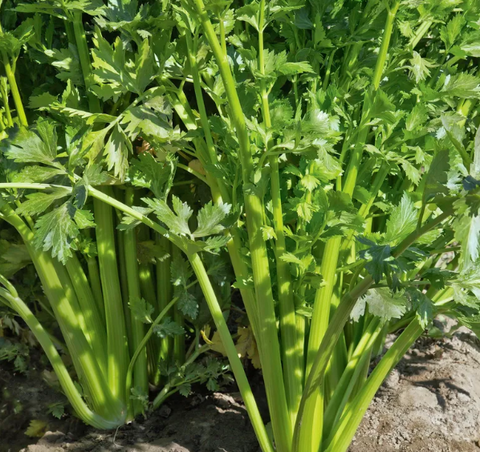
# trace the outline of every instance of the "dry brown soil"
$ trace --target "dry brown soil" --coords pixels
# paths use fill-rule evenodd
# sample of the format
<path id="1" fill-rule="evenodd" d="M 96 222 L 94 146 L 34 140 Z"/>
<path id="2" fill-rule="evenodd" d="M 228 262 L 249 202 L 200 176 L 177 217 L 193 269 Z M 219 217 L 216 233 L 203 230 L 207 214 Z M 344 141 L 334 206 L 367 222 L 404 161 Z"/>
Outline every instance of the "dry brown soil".
<path id="1" fill-rule="evenodd" d="M 86 427 L 70 415 L 59 422 L 46 413 L 46 405 L 58 396 L 42 383 L 38 375 L 12 377 L 6 370 L 0 369 L 0 384 L 10 395 L 0 400 L 0 407 L 10 403 L 10 415 L 7 420 L 0 418 L 0 452 L 67 452 L 141 451 L 148 452 L 260 452 L 238 394 L 198 394 L 188 399 L 174 397 L 148 419 L 121 428 L 116 432 L 100 432 Z M 424 338 L 419 341 L 388 379 L 379 392 L 362 423 L 349 452 L 480 452 L 480 342 L 473 336 L 463 330 L 452 338 L 435 341 Z M 47 435 L 40 439 L 30 439 L 23 434 L 31 419 L 43 419 L 49 423 Z M 12 414 L 12 392 L 23 407 L 20 413 Z M 265 412 L 264 401 L 260 409 Z"/>

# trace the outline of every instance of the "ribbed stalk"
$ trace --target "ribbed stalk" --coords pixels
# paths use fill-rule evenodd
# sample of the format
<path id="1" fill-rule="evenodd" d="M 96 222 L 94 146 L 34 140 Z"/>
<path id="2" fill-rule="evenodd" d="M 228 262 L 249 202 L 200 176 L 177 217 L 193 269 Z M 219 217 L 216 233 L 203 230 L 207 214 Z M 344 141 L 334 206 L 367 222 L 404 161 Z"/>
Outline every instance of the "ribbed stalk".
<path id="1" fill-rule="evenodd" d="M 28 126 L 28 122 L 21 97 L 16 80 L 14 71 L 12 67 L 11 63 L 6 52 L 2 51 L 1 50 L 0 54 L 4 66 L 5 72 L 12 96 L 14 100 L 18 118 L 21 125 L 26 127 Z M 5 105 L 5 109 L 7 113 L 7 117 L 9 121 L 9 125 L 13 125 L 13 123 L 8 103 L 8 99 L 6 91 L 4 94 L 2 87 L 2 94 Z M 0 33 L 4 32 L 3 31 L 0 23 Z"/>
<path id="2" fill-rule="evenodd" d="M 12 127 L 14 123 L 11 115 L 11 111 L 10 109 L 8 96 L 7 89 L 6 79 L 2 77 L 0 77 L 0 92 L 2 99 L 7 122 L 6 126 L 8 127 Z"/>
<path id="3" fill-rule="evenodd" d="M 101 110 L 99 99 L 95 95 L 90 89 L 90 86 L 92 82 L 91 77 L 91 63 L 89 50 L 82 19 L 82 12 L 73 12 L 73 29 L 82 72 L 91 113 L 100 112 Z"/>
<path id="4" fill-rule="evenodd" d="M 341 237 L 335 237 L 328 240 L 325 246 L 320 271 L 324 280 L 322 287 L 318 289 L 315 296 L 314 307 L 308 343 L 306 372 L 307 378 L 312 368 L 316 354 L 325 335 L 329 326 L 331 304 L 336 278 L 336 271 L 338 263 L 339 253 L 341 242 Z M 306 416 L 310 423 L 311 427 L 310 432 L 307 428 L 302 429 L 303 434 L 299 439 L 298 451 L 317 451 L 321 442 L 324 417 L 323 413 L 325 400 L 324 382 L 321 382 L 322 388 L 316 392 L 309 400 L 305 408 Z"/>
<path id="5" fill-rule="evenodd" d="M 405 354 L 411 346 L 422 333 L 423 329 L 417 319 L 414 319 L 390 348 L 372 373 L 361 391 L 350 406 L 342 418 L 340 423 L 336 429 L 332 440 L 326 449 L 323 450 L 326 452 L 346 452 L 360 423 L 372 400 L 384 380 L 391 371 Z"/>
<path id="6" fill-rule="evenodd" d="M 120 258 L 118 262 L 120 281 L 120 285 L 122 296 L 122 303 L 125 322 L 126 334 L 130 355 L 134 351 L 132 343 L 131 311 L 129 305 L 129 297 L 128 286 L 127 269 L 125 258 L 125 238 L 124 234 L 119 234 L 115 234 L 118 253 Z M 115 195 L 117 199 L 124 199 L 119 196 L 120 191 L 116 191 Z"/>
<path id="7" fill-rule="evenodd" d="M 180 364 L 185 361 L 186 348 L 185 350 L 185 335 L 175 335 L 173 343 L 173 353 L 174 361 Z M 178 308 L 174 307 L 174 321 L 183 327 L 185 323 L 184 317 Z M 180 255 L 180 251 L 177 247 L 173 247 L 173 257 Z"/>
<path id="8" fill-rule="evenodd" d="M 415 34 L 410 40 L 409 45 L 412 49 L 414 49 L 427 32 L 434 22 L 433 20 L 426 20 L 422 21 Z"/>
<path id="9" fill-rule="evenodd" d="M 151 264 L 145 263 L 139 263 L 138 270 L 138 274 L 139 278 L 141 295 L 147 303 L 156 308 L 157 304 L 157 297 L 155 288 L 154 275 L 151 268 Z M 159 355 L 160 341 L 158 337 L 154 336 L 147 345 L 147 354 L 149 381 L 156 386 L 159 383 L 160 373 L 158 365 L 159 361 Z M 150 240 L 150 230 L 144 225 L 139 225 L 137 228 L 137 238 L 140 242 Z M 157 313 L 161 311 L 153 311 Z"/>
<path id="10" fill-rule="evenodd" d="M 167 306 L 172 298 L 171 269 L 171 255 L 172 251 L 170 242 L 164 237 L 156 234 L 157 243 L 161 245 L 170 256 L 162 261 L 157 261 L 156 267 L 157 287 L 157 305 L 160 312 Z M 170 337 L 165 337 L 160 344 L 160 354 L 159 358 L 164 361 L 169 362 L 172 355 L 173 339 Z"/>
<path id="11" fill-rule="evenodd" d="M 133 373 L 137 358 L 144 353 L 145 348 L 147 344 L 152 337 L 155 328 L 168 313 L 172 309 L 174 305 L 178 300 L 178 298 L 174 298 L 164 307 L 160 313 L 152 323 L 149 329 L 138 345 L 134 353 L 133 354 L 127 370 L 126 383 L 126 389 L 131 388 L 133 377 Z M 161 404 L 157 404 L 154 402 L 153 405 L 155 409 Z M 133 410 L 129 406 L 129 411 Z M 131 400 L 127 403 L 131 404 Z M 154 399 L 157 400 L 158 396 Z"/>
<path id="12" fill-rule="evenodd" d="M 359 211 L 359 215 L 365 219 L 368 214 L 372 206 L 385 179 L 388 175 L 390 169 L 390 165 L 384 161 L 380 167 L 373 181 L 372 188 L 370 192 L 370 197 L 366 203 L 361 205 Z M 341 251 L 345 250 L 349 248 L 352 242 L 354 235 L 354 231 L 349 231 L 347 238 L 343 242 L 341 246 Z"/>
<path id="13" fill-rule="evenodd" d="M 102 321 L 105 322 L 105 310 L 104 306 L 102 289 L 101 284 L 99 271 L 98 264 L 96 257 L 86 257 L 87 264 L 88 270 L 88 278 L 90 282 L 93 294 L 98 307 L 98 310 L 102 318 Z"/>
<path id="14" fill-rule="evenodd" d="M 85 325 L 83 328 L 86 337 L 93 350 L 99 365 L 105 376 L 107 374 L 106 335 L 105 325 L 99 311 L 88 280 L 77 256 L 74 252 L 73 255 L 67 262 L 65 266 L 73 286 L 77 298 L 79 303 L 79 307 L 84 317 Z"/>
<path id="15" fill-rule="evenodd" d="M 197 52 L 198 40 L 196 36 L 193 40 L 188 30 L 185 34 L 188 50 L 189 61 L 194 87 L 195 96 L 199 111 L 201 124 L 205 138 L 205 147 L 207 150 L 208 158 L 207 163 L 213 164 L 217 163 L 217 157 L 211 131 L 210 125 L 202 93 L 201 82 L 196 53 Z M 233 229 L 230 233 L 232 237 L 227 246 L 230 257 L 237 280 L 242 280 L 248 277 L 249 273 L 243 260 L 240 255 L 241 243 L 237 230 Z M 255 293 L 249 288 L 242 288 L 240 290 L 247 313 L 250 322 L 261 354 L 261 345 L 258 339 L 258 316 L 256 306 Z M 212 192 L 212 198 L 215 203 L 230 203 L 231 197 L 225 185 L 221 179 L 216 179 L 207 173 L 207 179 Z M 186 126 L 189 127 L 187 123 L 191 121 L 190 127 L 195 128 L 194 118 L 184 118 L 187 122 Z M 188 106 L 188 101 L 182 92 L 179 98 Z M 199 155 L 199 160 L 206 159 L 204 155 Z"/>
<path id="16" fill-rule="evenodd" d="M 282 259 L 286 249 L 285 241 L 278 157 L 274 155 L 269 160 L 271 171 L 271 190 L 273 213 L 273 224 L 276 237 L 275 246 L 280 319 L 280 335 L 282 347 L 282 356 L 285 387 L 291 419 L 293 425 L 301 398 L 302 389 L 303 370 L 298 350 L 295 307 L 290 270 L 289 264 Z M 265 0 L 261 0 L 259 12 L 259 28 L 258 69 L 261 75 L 265 75 L 264 50 Z M 267 87 L 263 78 L 260 81 L 261 108 L 267 134 L 272 127 Z M 266 153 L 270 147 L 270 143 L 266 143 Z"/>
<path id="17" fill-rule="evenodd" d="M 68 275 L 63 266 L 53 261 L 49 254 L 37 250 L 32 246 L 34 235 L 19 216 L 14 213 L 8 206 L 4 206 L 2 210 L 5 220 L 13 226 L 20 234 L 32 259 L 46 295 L 60 327 L 78 375 L 86 393 L 89 397 L 93 410 L 106 419 L 110 420 L 117 425 L 123 424 L 125 416 L 124 408 L 121 402 L 113 397 L 106 379 L 99 367 L 95 356 L 83 333 L 79 320 L 83 315 L 79 308 L 74 292 L 70 289 L 71 285 Z"/>
<path id="18" fill-rule="evenodd" d="M 94 208 L 96 224 L 96 234 L 99 265 L 104 297 L 106 319 L 108 362 L 108 380 L 113 396 L 125 402 L 125 376 L 128 363 L 128 345 L 120 284 L 116 251 L 114 218 L 112 208 L 98 200 L 94 198 Z"/>
<path id="19" fill-rule="evenodd" d="M 63 391 L 74 410 L 81 420 L 94 427 L 100 429 L 114 429 L 123 423 L 122 419 L 109 420 L 102 417 L 91 410 L 82 398 L 65 365 L 49 335 L 25 303 L 15 294 L 10 293 L 5 290 L 0 288 L 0 300 L 4 299 L 10 308 L 16 312 L 28 326 L 44 351 L 55 372 Z"/>
<path id="20" fill-rule="evenodd" d="M 314 416 L 315 411 L 311 412 L 307 410 L 311 403 L 309 400 L 315 399 L 318 389 L 323 383 L 325 370 L 331 357 L 333 351 L 354 306 L 358 297 L 363 296 L 373 283 L 372 276 L 367 276 L 364 280 L 357 284 L 351 291 L 344 295 L 341 302 L 331 320 L 321 344 L 318 350 L 310 373 L 306 383 L 296 422 L 294 435 L 293 448 L 293 452 L 303 452 L 304 449 L 300 449 L 301 439 L 303 435 L 307 436 L 311 430 L 312 421 L 304 422 L 304 418 L 310 416 Z M 395 249 L 392 253 L 393 258 L 397 258 L 421 236 L 435 227 L 454 213 L 453 207 L 450 207 L 433 220 L 413 232 L 402 241 Z"/>
<path id="21" fill-rule="evenodd" d="M 244 116 L 226 54 L 222 50 L 202 0 L 195 0 L 198 16 L 213 52 L 223 80 L 227 97 L 229 101 L 230 118 L 235 128 L 239 145 L 239 151 L 242 169 L 244 196 L 254 284 L 256 297 L 261 302 L 257 303 L 258 317 L 261 321 L 258 338 L 262 349 L 261 358 L 274 435 L 276 440 L 277 451 L 286 452 L 290 450 L 292 430 L 283 378 L 280 349 L 276 325 L 276 319 L 267 251 L 262 235 L 263 207 L 261 199 L 255 192 L 255 188 L 252 183 L 253 173 L 253 162 L 250 150 L 249 139 Z"/>
<path id="22" fill-rule="evenodd" d="M 198 156 L 202 164 L 208 163 L 213 164 L 217 163 L 217 158 L 214 145 L 205 105 L 203 98 L 199 71 L 197 61 L 197 38 L 193 40 L 189 30 L 185 33 L 188 50 L 188 59 L 193 80 L 195 97 L 196 99 L 203 131 L 205 138 L 205 146 L 207 153 L 199 152 Z M 206 178 L 212 192 L 215 202 L 221 201 L 220 196 L 225 202 L 228 197 L 225 185 L 219 180 L 212 176 L 210 172 L 207 172 Z M 202 150 L 202 146 L 198 146 L 198 149 Z"/>
<path id="23" fill-rule="evenodd" d="M 14 101 L 19 121 L 22 126 L 28 126 L 28 123 L 23 105 L 18 87 L 12 67 L 6 53 L 2 52 L 1 54 L 7 79 L 10 86 L 10 90 Z"/>
<path id="24" fill-rule="evenodd" d="M 225 349 L 233 372 L 244 402 L 252 424 L 263 452 L 273 452 L 274 450 L 267 433 L 260 414 L 257 405 L 241 362 L 238 356 L 236 348 L 225 321 L 221 308 L 219 304 L 205 268 L 198 254 L 188 256 L 193 270 L 198 280 L 206 300 Z"/>
<path id="25" fill-rule="evenodd" d="M 135 229 L 129 229 L 124 232 L 124 247 L 129 300 L 134 303 L 136 301 L 141 299 L 141 293 L 139 279 L 139 267 L 137 259 L 137 249 Z M 133 385 L 143 393 L 148 395 L 147 355 L 145 348 L 139 354 L 136 360 L 133 371 Z M 133 350 L 136 350 L 144 337 L 144 326 L 143 322 L 135 317 L 133 311 L 131 311 L 131 338 Z M 133 206 L 134 193 L 132 187 L 126 190 L 125 204 L 129 206 Z M 143 406 L 138 401 L 133 407 L 133 415 L 140 414 L 143 410 Z M 131 388 L 126 387 L 126 396 L 129 397 Z"/>
<path id="26" fill-rule="evenodd" d="M 321 268 L 321 272 L 324 278 L 324 285 L 317 291 L 315 299 L 311 330 L 308 347 L 308 353 L 307 376 L 311 368 L 313 357 L 317 352 L 326 333 L 330 314 L 330 303 L 335 283 L 336 271 L 342 241 L 341 237 L 334 237 L 326 242 Z M 313 429 L 313 425 L 322 425 L 323 421 L 324 397 L 322 386 L 315 396 L 309 398 L 306 408 L 306 421 L 311 428 L 305 427 L 300 430 L 304 433 L 299 439 L 298 450 L 318 450 L 322 439 L 321 426 Z M 370 113 L 370 105 L 367 105 L 367 96 L 364 102 L 364 109 L 355 148 L 352 154 L 346 173 L 346 179 L 342 191 L 351 197 L 354 190 L 365 143 L 370 129 L 368 125 Z M 374 96 L 380 85 L 382 75 L 386 61 L 396 13 L 400 3 L 396 1 L 388 12 L 382 42 L 376 64 L 372 81 L 372 96 Z"/>
<path id="27" fill-rule="evenodd" d="M 349 399 L 356 382 L 365 363 L 369 361 L 370 354 L 368 352 L 373 345 L 380 331 L 379 325 L 380 323 L 380 318 L 373 318 L 370 322 L 367 329 L 362 337 L 346 367 L 344 372 L 340 379 L 332 397 L 325 412 L 324 432 L 326 437 L 328 437 L 332 429 L 337 423 Z"/>

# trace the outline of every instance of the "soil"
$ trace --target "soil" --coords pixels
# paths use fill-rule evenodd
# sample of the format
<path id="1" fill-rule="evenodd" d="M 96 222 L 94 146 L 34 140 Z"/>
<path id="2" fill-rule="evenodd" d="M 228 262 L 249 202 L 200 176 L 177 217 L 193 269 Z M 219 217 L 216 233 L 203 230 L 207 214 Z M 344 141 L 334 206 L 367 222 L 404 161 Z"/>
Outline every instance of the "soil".
<path id="1" fill-rule="evenodd" d="M 0 452 L 63 452 L 67 451 L 84 452 L 124 451 L 129 452 L 260 452 L 238 393 L 199 393 L 187 399 L 175 395 L 149 418 L 120 428 L 115 432 L 101 432 L 87 427 L 70 415 L 58 421 L 47 413 L 47 405 L 58 400 L 58 394 L 46 385 L 39 374 L 12 377 L 8 368 L 0 371 L 3 401 L 0 397 Z M 450 339 L 435 340 L 424 338 L 419 341 L 384 384 L 374 400 L 348 452 L 480 452 L 480 342 L 470 333 L 461 330 Z M 47 433 L 40 439 L 27 437 L 24 433 L 31 419 L 39 419 L 48 422 Z M 20 403 L 22 410 L 15 414 L 12 409 Z M 261 393 L 261 386 L 256 382 L 253 386 Z M 265 413 L 265 403 L 259 408 Z"/>
<path id="2" fill-rule="evenodd" d="M 377 394 L 359 429 L 349 452 L 480 452 L 480 343 L 476 337 L 467 330 L 461 329 L 452 338 L 439 341 L 424 338 L 418 341 L 416 345 L 391 374 Z"/>

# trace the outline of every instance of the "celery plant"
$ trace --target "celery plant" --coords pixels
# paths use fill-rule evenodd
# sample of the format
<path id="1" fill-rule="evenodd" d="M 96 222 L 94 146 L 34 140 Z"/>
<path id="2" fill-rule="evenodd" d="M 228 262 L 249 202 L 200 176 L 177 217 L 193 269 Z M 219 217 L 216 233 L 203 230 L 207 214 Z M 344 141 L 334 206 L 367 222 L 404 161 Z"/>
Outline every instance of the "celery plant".
<path id="1" fill-rule="evenodd" d="M 83 77 L 77 84 L 69 81 L 58 96 L 33 95 L 29 101 L 50 119 L 37 119 L 34 129 L 11 131 L 3 147 L 6 158 L 22 166 L 5 174 L 3 217 L 18 229 L 34 255 L 54 267 L 85 341 L 92 350 L 103 333 L 108 339 L 106 362 L 92 352 L 104 381 L 116 381 L 111 396 L 118 402 L 128 402 L 128 388 L 147 385 L 145 367 L 151 356 L 183 360 L 184 342 L 173 340 L 147 346 L 159 319 L 168 314 L 192 330 L 197 342 L 206 323 L 201 314 L 204 301 L 209 308 L 263 451 L 287 452 L 345 452 L 369 404 L 384 379 L 438 313 L 449 315 L 478 333 L 480 156 L 478 106 L 480 80 L 473 60 L 478 56 L 478 7 L 476 2 L 390 0 L 305 2 L 292 0 L 254 1 L 186 0 L 154 4 L 129 2 L 85 6 L 81 12 L 94 18 L 83 22 L 75 3 L 72 30 L 67 22 L 64 41 L 77 49 Z M 268 400 L 272 435 L 267 434 L 222 309 L 229 302 L 230 284 L 239 292 L 257 345 Z M 67 281 L 54 258 L 68 262 L 82 245 L 80 230 L 96 221 L 99 276 L 93 261 L 90 296 L 75 286 L 86 280 L 85 272 Z M 93 317 L 106 326 L 100 333 L 79 314 L 90 310 L 81 303 L 88 298 L 106 314 Z M 157 261 L 155 271 L 132 258 L 146 242 Z M 133 314 L 116 323 L 113 316 L 123 312 L 121 284 L 126 285 Z M 370 374 L 370 366 L 383 347 L 386 333 L 401 333 Z M 73 69 L 55 51 L 42 49 L 54 59 L 60 79 Z M 229 262 L 235 278 L 220 278 L 210 255 L 224 266 Z M 173 383 L 187 393 L 194 378 L 183 372 Z M 44 2 L 18 7 L 21 12 L 50 13 Z M 113 211 L 120 218 L 118 228 L 125 231 L 116 253 Z M 157 406 L 173 388 L 170 380 L 152 404 Z M 13 308 L 16 295 L 7 282 L 4 297 Z M 54 243 L 48 227 L 53 218 L 60 221 Z M 119 256 L 124 257 L 125 282 L 118 279 Z M 167 332 L 178 329 L 169 321 L 162 326 Z M 18 109 L 14 121 L 26 126 Z M 205 347 L 197 345 L 187 362 Z M 45 44 L 29 41 L 36 52 Z M 153 324 L 146 333 L 142 318 Z M 126 380 L 127 392 L 115 378 Z M 56 128 L 66 136 L 57 141 Z M 94 221 L 89 212 L 92 197 Z"/>
<path id="2" fill-rule="evenodd" d="M 44 309 L 52 313 L 61 331 L 73 364 L 79 385 L 73 381 L 54 346 L 56 338 L 40 323 L 9 281 L 2 276 L 0 300 L 30 326 L 54 368 L 62 388 L 77 414 L 83 421 L 102 429 L 114 428 L 152 407 L 156 407 L 176 391 L 189 395 L 191 383 L 208 381 L 211 387 L 224 370 L 218 362 L 211 361 L 205 366 L 194 362 L 205 350 L 196 341 L 185 351 L 185 329 L 196 321 L 197 302 L 190 290 L 194 285 L 186 269 L 174 296 L 173 288 L 179 281 L 178 267 L 185 267 L 183 258 L 171 259 L 172 249 L 155 244 L 148 229 L 142 238 L 132 226 L 122 225 L 113 207 L 99 199 L 88 200 L 88 186 L 102 184 L 99 193 L 114 194 L 130 207 L 152 182 L 142 174 L 144 169 L 161 170 L 151 188 L 157 196 L 163 196 L 170 190 L 175 168 L 172 161 L 159 165 L 140 155 L 130 177 L 135 183 L 123 187 L 125 165 L 119 167 L 115 157 L 111 161 L 116 176 L 110 177 L 94 161 L 98 159 L 98 137 L 106 138 L 105 131 L 99 129 L 105 118 L 116 118 L 107 130 L 112 130 L 106 145 L 113 154 L 131 149 L 140 129 L 135 127 L 126 133 L 118 124 L 122 118 L 101 113 L 102 108 L 111 110 L 111 106 L 91 91 L 93 56 L 91 51 L 82 19 L 82 9 L 59 3 L 59 11 L 46 10 L 65 19 L 65 38 L 71 52 L 78 52 L 81 76 L 69 80 L 62 97 L 66 103 L 58 107 L 69 109 L 75 95 L 101 121 L 86 129 L 70 115 L 47 119 L 34 114 L 34 126 L 30 127 L 22 100 L 21 87 L 15 72 L 22 48 L 29 42 L 30 50 L 52 55 L 56 52 L 47 48 L 42 37 L 40 13 L 46 12 L 44 4 L 20 6 L 26 13 L 35 9 L 37 22 L 27 17 L 14 32 L 1 32 L 1 57 L 7 77 L 2 80 L 2 97 L 6 118 L 2 125 L 2 177 L 14 182 L 0 200 L 0 220 L 14 227 L 25 245 L 50 305 Z M 27 182 L 52 180 L 72 186 L 44 194 L 31 192 Z M 159 395 L 149 403 L 149 383 L 158 387 Z M 139 94 L 151 79 L 147 76 L 143 81 L 136 80 L 136 89 Z M 93 166 L 85 167 L 85 152 L 89 152 Z M 143 59 L 151 51 L 145 40 Z M 184 351 L 175 355 L 172 336 L 176 347 Z M 166 111 L 161 124 L 168 126 Z M 137 70 L 139 75 L 144 68 L 140 62 Z M 191 323 L 184 322 L 183 315 L 188 315 Z M 172 309 L 178 322 L 172 320 Z M 158 266 L 158 282 L 154 277 Z"/>

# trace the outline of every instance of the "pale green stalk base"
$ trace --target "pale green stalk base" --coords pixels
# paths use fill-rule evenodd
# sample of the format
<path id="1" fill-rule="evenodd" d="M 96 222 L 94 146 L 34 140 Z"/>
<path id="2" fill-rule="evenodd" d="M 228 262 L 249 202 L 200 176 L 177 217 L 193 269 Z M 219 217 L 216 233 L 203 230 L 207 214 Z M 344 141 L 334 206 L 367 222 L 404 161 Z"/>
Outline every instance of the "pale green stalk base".
<path id="1" fill-rule="evenodd" d="M 120 416 L 116 419 L 105 419 L 94 412 L 90 409 L 82 398 L 69 374 L 69 373 L 62 359 L 58 353 L 49 335 L 44 329 L 35 316 L 24 302 L 18 296 L 15 292 L 5 290 L 0 288 L 0 300 L 3 299 L 7 304 L 11 308 L 22 318 L 35 336 L 48 358 L 53 368 L 61 386 L 68 400 L 71 404 L 76 413 L 82 421 L 98 429 L 113 429 L 118 427 L 124 423 L 124 417 Z"/>
<path id="2" fill-rule="evenodd" d="M 422 334 L 423 329 L 416 318 L 405 330 L 395 342 L 382 359 L 370 376 L 361 391 L 349 407 L 336 428 L 332 439 L 328 446 L 323 452 L 346 452 L 360 423 L 372 400 L 384 380 L 399 361 L 415 341 Z"/>

